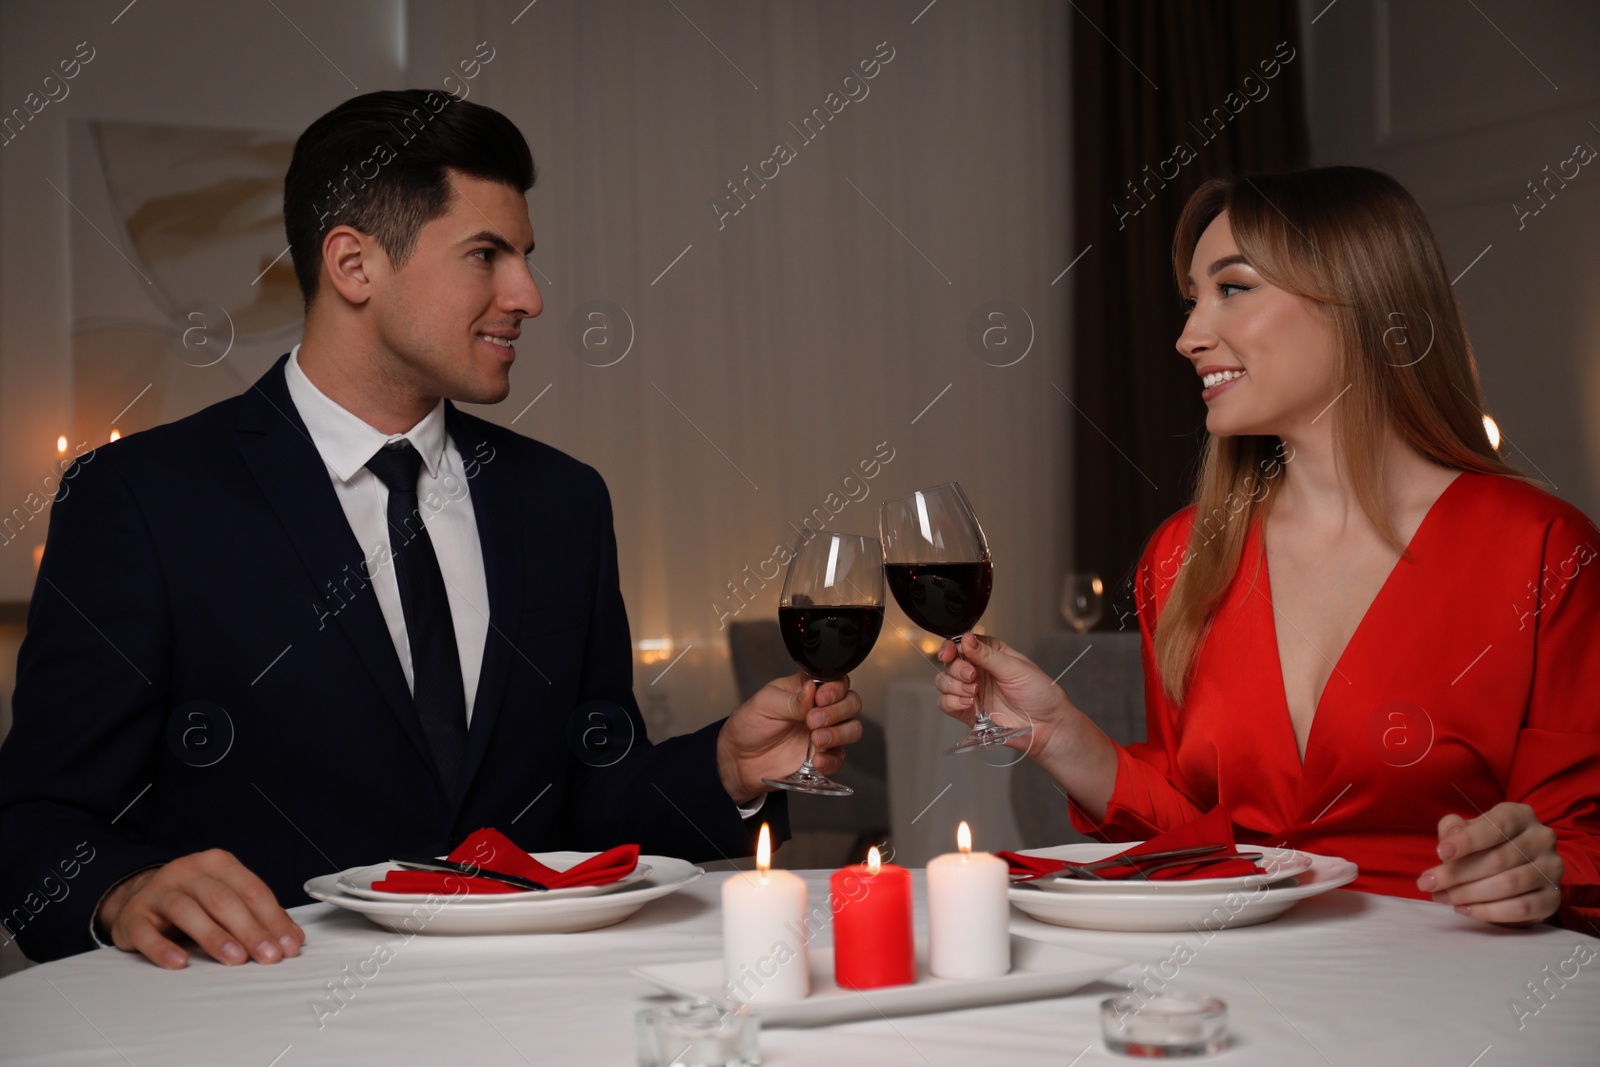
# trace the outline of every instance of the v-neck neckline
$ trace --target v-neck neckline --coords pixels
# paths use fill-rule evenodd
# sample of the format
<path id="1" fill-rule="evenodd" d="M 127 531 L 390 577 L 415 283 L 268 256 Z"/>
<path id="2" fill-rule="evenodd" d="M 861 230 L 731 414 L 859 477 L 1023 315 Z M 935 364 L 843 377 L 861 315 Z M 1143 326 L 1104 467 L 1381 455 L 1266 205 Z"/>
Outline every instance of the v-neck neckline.
<path id="1" fill-rule="evenodd" d="M 1328 691 L 1336 676 L 1343 676 L 1342 666 L 1367 627 L 1367 623 L 1395 583 L 1401 568 L 1428 529 L 1445 498 L 1471 472 L 1459 471 L 1429 506 L 1400 556 L 1394 563 L 1334 662 L 1332 670 L 1317 695 L 1306 737 L 1305 754 L 1301 755 L 1289 704 L 1276 622 L 1277 610 L 1273 597 L 1264 521 L 1256 523 L 1256 533 L 1265 585 L 1264 595 L 1269 609 L 1267 621 L 1271 644 L 1271 654 L 1278 678 L 1278 692 L 1289 744 L 1296 758 L 1298 771 L 1303 772 L 1310 756 Z"/>

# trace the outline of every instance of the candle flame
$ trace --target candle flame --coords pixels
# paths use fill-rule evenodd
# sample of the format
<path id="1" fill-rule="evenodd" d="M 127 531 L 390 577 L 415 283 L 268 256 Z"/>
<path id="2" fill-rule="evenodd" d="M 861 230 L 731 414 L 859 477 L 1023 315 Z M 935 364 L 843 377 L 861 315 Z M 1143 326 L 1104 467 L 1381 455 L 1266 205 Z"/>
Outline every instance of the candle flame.
<path id="1" fill-rule="evenodd" d="M 760 830 L 756 856 L 757 869 L 764 874 L 771 868 L 771 847 L 769 827 L 767 823 L 763 823 Z"/>
<path id="2" fill-rule="evenodd" d="M 957 836 L 958 848 L 961 853 L 965 854 L 972 852 L 972 837 L 970 828 L 967 822 L 964 820 L 959 824 Z"/>
<path id="3" fill-rule="evenodd" d="M 869 875 L 874 876 L 878 875 L 881 868 L 881 857 L 878 848 L 874 846 L 869 849 L 866 866 Z"/>
<path id="4" fill-rule="evenodd" d="M 120 431 L 114 428 L 110 431 L 109 440 L 112 442 L 119 440 L 121 436 Z"/>
<path id="5" fill-rule="evenodd" d="M 56 445 L 59 453 L 66 453 L 68 446 L 68 441 L 66 435 L 62 435 L 58 437 Z"/>

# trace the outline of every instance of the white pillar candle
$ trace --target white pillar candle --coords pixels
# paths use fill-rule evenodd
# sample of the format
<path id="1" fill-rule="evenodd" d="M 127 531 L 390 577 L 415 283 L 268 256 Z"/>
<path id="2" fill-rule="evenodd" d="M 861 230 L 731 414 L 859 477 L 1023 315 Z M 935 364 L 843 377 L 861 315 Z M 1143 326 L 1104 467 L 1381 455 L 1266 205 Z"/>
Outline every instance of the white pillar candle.
<path id="1" fill-rule="evenodd" d="M 770 838 L 767 824 L 761 825 L 755 873 L 736 873 L 722 885 L 723 950 L 725 977 L 723 991 L 726 999 L 737 1004 L 756 1004 L 799 1000 L 809 996 L 810 988 L 806 933 L 807 889 L 803 880 L 790 872 L 770 869 Z"/>
<path id="2" fill-rule="evenodd" d="M 981 979 L 1005 975 L 1011 968 L 1009 932 L 1009 880 L 1007 863 L 986 852 L 971 852 L 971 832 L 964 820 L 958 829 L 958 853 L 940 855 L 928 863 L 927 876 L 930 946 L 930 972 L 937 977 L 956 979 Z"/>

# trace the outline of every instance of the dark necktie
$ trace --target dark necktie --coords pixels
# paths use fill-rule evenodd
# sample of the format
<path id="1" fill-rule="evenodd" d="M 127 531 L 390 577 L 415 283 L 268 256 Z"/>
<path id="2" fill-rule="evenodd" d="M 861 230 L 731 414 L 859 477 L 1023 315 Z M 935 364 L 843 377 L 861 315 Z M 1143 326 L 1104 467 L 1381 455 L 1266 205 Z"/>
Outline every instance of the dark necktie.
<path id="1" fill-rule="evenodd" d="M 464 760 L 468 737 L 463 680 L 445 583 L 432 542 L 420 516 L 417 486 L 422 457 L 408 441 L 398 447 L 383 447 L 365 464 L 388 488 L 387 514 L 391 553 L 397 578 L 412 662 L 414 700 L 427 740 L 449 796 L 454 799 Z"/>

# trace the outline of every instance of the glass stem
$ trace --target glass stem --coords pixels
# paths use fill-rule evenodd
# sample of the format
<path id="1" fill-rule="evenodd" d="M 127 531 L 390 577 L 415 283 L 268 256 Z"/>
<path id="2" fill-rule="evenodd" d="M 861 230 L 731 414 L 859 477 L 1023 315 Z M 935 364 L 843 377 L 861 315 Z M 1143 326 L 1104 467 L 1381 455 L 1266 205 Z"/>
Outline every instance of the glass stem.
<path id="1" fill-rule="evenodd" d="M 814 744 L 811 739 L 811 728 L 807 726 L 808 743 L 806 757 L 796 774 L 802 775 L 813 776 L 817 774 L 813 765 L 814 749 Z M 814 678 L 810 679 L 818 690 L 825 684 L 826 680 Z"/>
<path id="2" fill-rule="evenodd" d="M 974 710 L 977 712 L 973 730 L 982 730 L 989 729 L 994 725 L 983 708 L 981 701 L 982 675 L 980 670 L 977 682 L 978 693 L 974 697 Z M 961 638 L 958 636 L 952 640 L 958 649 L 958 658 Z"/>

